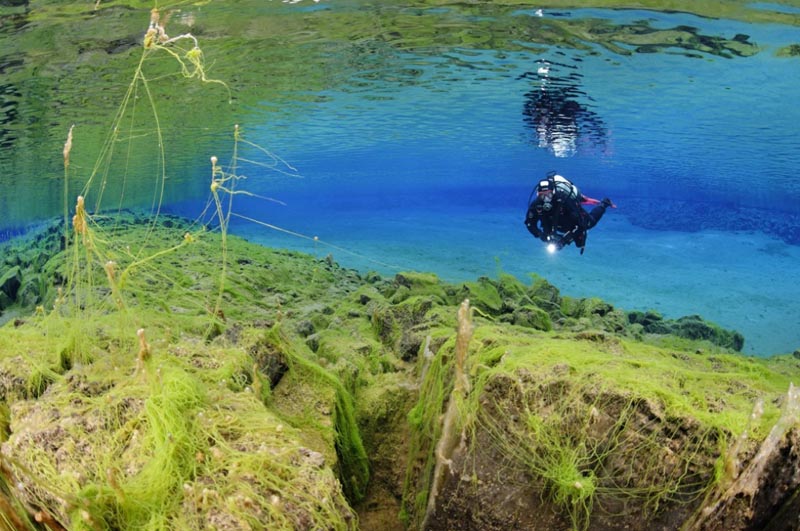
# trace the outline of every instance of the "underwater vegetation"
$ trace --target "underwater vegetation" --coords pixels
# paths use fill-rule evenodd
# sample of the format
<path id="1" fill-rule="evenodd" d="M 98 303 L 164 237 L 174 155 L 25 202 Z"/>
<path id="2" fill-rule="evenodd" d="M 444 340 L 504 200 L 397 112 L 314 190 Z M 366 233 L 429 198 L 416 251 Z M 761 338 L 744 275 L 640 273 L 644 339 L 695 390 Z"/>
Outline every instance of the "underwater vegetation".
<path id="1" fill-rule="evenodd" d="M 732 349 L 724 331 L 693 339 L 644 328 L 665 321 L 656 314 L 627 313 L 597 299 L 570 299 L 540 277 L 526 285 L 510 276 L 451 285 L 430 274 L 408 272 L 389 278 L 342 269 L 333 260 L 257 246 L 229 235 L 226 246 L 229 263 L 216 318 L 212 320 L 222 236 L 214 231 L 198 232 L 190 244 L 182 245 L 190 222 L 163 216 L 154 228 L 147 217 L 124 213 L 113 217 L 113 247 L 125 248 L 148 235 L 154 251 L 147 265 L 126 279 L 123 310 L 99 263 L 92 297 L 106 301 L 101 311 L 85 308 L 73 316 L 56 309 L 65 286 L 54 284 L 38 295 L 4 309 L 13 315 L 0 332 L 0 395 L 3 401 L 2 502 L 11 529 L 168 529 L 507 529 L 509 523 L 529 529 L 760 529 L 797 498 L 798 431 L 797 390 L 790 385 L 800 374 L 800 360 L 791 355 L 768 358 L 745 357 Z M 66 278 L 70 254 L 62 249 L 59 223 L 14 248 L 15 263 L 23 280 L 35 276 L 34 256 L 47 256 L 44 268 L 52 278 Z M 717 327 L 692 316 L 693 326 Z"/>
<path id="2" fill-rule="evenodd" d="M 341 268 L 330 254 L 324 258 L 257 246 L 227 233 L 237 195 L 247 194 L 241 169 L 248 163 L 290 174 L 294 169 L 263 148 L 261 161 L 245 161 L 237 151 L 249 141 L 237 125 L 228 162 L 210 154 L 207 208 L 192 220 L 161 214 L 169 163 L 161 128 L 165 103 L 154 97 L 155 84 L 180 78 L 228 94 L 228 85 L 208 76 L 200 43 L 191 33 L 169 37 L 165 20 L 153 9 L 132 76 L 94 164 L 75 166 L 71 157 L 79 136 L 70 129 L 63 147 L 64 213 L 37 231 L 3 244 L 0 266 L 0 521 L 9 530 L 202 529 L 676 529 L 695 530 L 795 529 L 800 500 L 800 398 L 794 384 L 800 375 L 800 354 L 761 358 L 742 356 L 743 336 L 692 315 L 672 321 L 654 312 L 627 312 L 596 298 L 567 298 L 545 279 L 534 275 L 527 284 L 504 273 L 463 283 L 445 283 L 431 273 L 405 272 L 391 278 Z M 127 209 L 121 199 L 131 188 L 151 194 L 150 209 Z M 154 164 L 145 171 L 129 162 L 130 152 L 146 150 Z"/>

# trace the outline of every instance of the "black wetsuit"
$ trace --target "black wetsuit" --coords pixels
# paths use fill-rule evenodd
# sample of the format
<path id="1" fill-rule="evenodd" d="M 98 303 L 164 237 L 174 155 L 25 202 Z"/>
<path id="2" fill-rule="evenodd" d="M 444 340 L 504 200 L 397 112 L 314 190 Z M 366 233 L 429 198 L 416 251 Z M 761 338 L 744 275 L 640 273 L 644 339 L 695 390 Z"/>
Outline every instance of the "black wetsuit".
<path id="1" fill-rule="evenodd" d="M 583 248 L 586 242 L 587 230 L 595 226 L 605 213 L 606 205 L 602 203 L 597 205 L 588 213 L 580 204 L 582 197 L 575 198 L 571 197 L 557 189 L 552 198 L 550 210 L 544 210 L 545 199 L 539 195 L 529 206 L 525 220 L 525 224 L 529 232 L 535 237 L 547 241 L 548 237 L 558 240 L 566 236 L 567 240 L 564 244 L 574 241 L 577 248 Z"/>

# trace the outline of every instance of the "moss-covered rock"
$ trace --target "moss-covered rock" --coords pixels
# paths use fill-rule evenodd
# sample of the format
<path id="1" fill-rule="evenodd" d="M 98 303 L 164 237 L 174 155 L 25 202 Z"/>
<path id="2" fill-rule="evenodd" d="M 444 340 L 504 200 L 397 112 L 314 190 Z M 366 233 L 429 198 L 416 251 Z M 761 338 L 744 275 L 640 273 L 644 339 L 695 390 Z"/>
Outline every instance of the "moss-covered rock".
<path id="1" fill-rule="evenodd" d="M 779 48 L 776 54 L 779 57 L 796 57 L 800 56 L 800 44 L 793 44 Z"/>
<path id="2" fill-rule="evenodd" d="M 26 276 L 18 292 L 17 297 L 20 305 L 24 307 L 33 307 L 43 300 L 43 296 L 47 291 L 46 279 L 41 274 L 35 273 L 26 275 Z"/>
<path id="3" fill-rule="evenodd" d="M 516 325 L 533 328 L 538 330 L 549 331 L 553 329 L 553 325 L 549 314 L 541 308 L 535 306 L 527 305 L 514 310 L 511 322 Z"/>
<path id="4" fill-rule="evenodd" d="M 392 285 L 393 291 L 391 295 L 392 302 L 397 303 L 404 301 L 407 298 L 415 296 L 424 296 L 433 298 L 438 302 L 443 303 L 447 300 L 448 296 L 443 282 L 439 279 L 437 275 L 430 273 L 405 272 L 396 274 Z"/>
<path id="5" fill-rule="evenodd" d="M 528 289 L 520 280 L 513 276 L 506 273 L 500 273 L 496 282 L 498 293 L 506 305 L 513 307 L 524 302 L 528 302 L 530 298 L 528 293 Z"/>
<path id="6" fill-rule="evenodd" d="M 528 294 L 536 304 L 549 312 L 560 312 L 562 300 L 558 288 L 549 283 L 547 280 L 538 276 L 533 276 L 531 285 L 528 290 Z"/>
<path id="7" fill-rule="evenodd" d="M 696 315 L 686 316 L 676 319 L 664 319 L 659 313 L 652 311 L 642 312 L 636 311 L 627 313 L 627 320 L 633 324 L 640 325 L 645 334 L 670 335 L 696 341 L 706 341 L 717 346 L 737 351 L 741 351 L 744 345 L 744 338 L 741 333 L 731 330 L 727 330 Z"/>
<path id="8" fill-rule="evenodd" d="M 696 340 L 707 340 L 717 345 L 739 351 L 744 347 L 744 338 L 741 333 L 733 331 L 726 330 L 713 323 L 706 321 L 697 315 L 682 317 L 676 320 L 671 328 L 671 333 L 686 338 Z"/>
<path id="9" fill-rule="evenodd" d="M 457 296 L 457 300 L 469 299 L 472 306 L 490 315 L 498 315 L 502 313 L 503 307 L 503 299 L 498 288 L 497 284 L 487 277 L 481 277 L 475 281 L 462 283 L 458 291 Z"/>
<path id="10" fill-rule="evenodd" d="M 371 319 L 372 326 L 376 336 L 382 343 L 400 354 L 401 359 L 408 361 L 417 355 L 422 341 L 425 328 L 424 324 L 428 319 L 428 312 L 434 308 L 436 297 L 429 295 L 414 295 L 416 296 L 405 297 L 399 302 L 393 305 L 385 304 L 372 304 Z"/>
<path id="11" fill-rule="evenodd" d="M 627 314 L 629 322 L 633 324 L 639 324 L 648 331 L 653 331 L 657 325 L 663 321 L 663 316 L 659 313 L 653 310 L 649 310 L 644 312 L 640 311 L 632 311 Z"/>

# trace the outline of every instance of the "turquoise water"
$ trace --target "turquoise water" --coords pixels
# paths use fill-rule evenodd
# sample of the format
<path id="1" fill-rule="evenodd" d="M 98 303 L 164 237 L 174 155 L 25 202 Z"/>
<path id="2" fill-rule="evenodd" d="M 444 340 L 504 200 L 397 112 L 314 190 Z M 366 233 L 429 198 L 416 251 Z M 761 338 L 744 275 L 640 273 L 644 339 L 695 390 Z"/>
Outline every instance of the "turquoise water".
<path id="1" fill-rule="evenodd" d="M 214 1 L 198 9 L 184 4 L 173 20 L 198 33 L 215 76 L 230 81 L 235 104 L 215 104 L 206 122 L 181 115 L 165 130 L 176 146 L 164 210 L 196 217 L 207 196 L 208 156 L 226 160 L 233 123 L 240 123 L 247 138 L 280 156 L 294 168 L 288 175 L 245 162 L 238 168 L 249 178 L 241 185 L 254 194 L 278 199 L 282 204 L 244 196 L 235 197 L 235 213 L 292 231 L 293 237 L 234 216 L 233 231 L 257 242 L 334 256 L 343 266 L 389 274 L 412 269 L 431 271 L 452 282 L 505 271 L 526 280 L 531 273 L 546 277 L 568 295 L 601 297 L 626 310 L 656 309 L 669 318 L 696 313 L 746 335 L 745 352 L 763 355 L 800 349 L 800 146 L 797 140 L 800 118 L 800 57 L 782 53 L 800 42 L 800 15 L 795 4 L 752 3 L 744 16 L 706 17 L 704 1 L 694 4 L 702 15 L 596 8 L 588 1 L 582 9 L 447 5 L 433 8 L 423 3 L 309 2 L 241 2 L 235 9 Z M 8 191 L 0 205 L 9 214 L 0 224 L 8 235 L 49 214 L 57 216 L 62 203 L 58 162 L 70 114 L 47 111 L 47 102 L 63 100 L 72 109 L 75 94 L 87 88 L 113 101 L 125 83 L 124 57 L 135 56 L 142 12 L 114 10 L 72 19 L 75 27 L 132 20 L 124 32 L 131 51 L 92 55 L 95 79 L 89 85 L 73 82 L 35 96 L 42 102 L 32 106 L 25 90 L 31 79 L 5 84 L 5 113 L 1 183 Z M 612 198 L 617 205 L 590 233 L 583 257 L 572 247 L 550 256 L 527 232 L 522 222 L 531 186 L 551 168 L 574 181 L 587 196 Z M 7 72 L 22 69 L 14 61 L 32 61 L 22 48 L 2 58 Z M 54 126 L 38 141 L 28 131 L 43 119 Z M 77 119 L 103 127 L 103 106 Z M 265 162 L 265 152 L 244 147 L 243 158 Z M 23 30 L 3 27 L 4 36 L 37 28 L 32 17 Z M 84 143 L 85 169 L 91 164 L 92 150 Z M 205 98 L 217 102 L 226 97 L 212 89 Z M 84 98 L 83 106 L 101 105 L 99 98 Z M 62 38 L 79 42 L 78 31 Z M 35 151 L 45 145 L 55 157 Z M 48 63 L 50 71 L 69 67 Z"/>

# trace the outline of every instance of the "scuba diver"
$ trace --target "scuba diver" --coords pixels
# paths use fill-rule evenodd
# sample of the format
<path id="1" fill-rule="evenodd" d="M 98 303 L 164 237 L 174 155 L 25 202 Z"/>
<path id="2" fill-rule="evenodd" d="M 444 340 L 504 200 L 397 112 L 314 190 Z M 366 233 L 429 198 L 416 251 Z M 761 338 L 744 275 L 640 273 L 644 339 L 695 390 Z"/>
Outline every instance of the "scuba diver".
<path id="1" fill-rule="evenodd" d="M 547 174 L 546 179 L 540 181 L 530 194 L 525 221 L 526 227 L 533 236 L 548 244 L 548 250 L 553 253 L 573 242 L 582 255 L 584 251 L 588 229 L 594 227 L 604 214 L 608 207 L 617 208 L 607 197 L 601 201 L 584 196 L 575 185 L 562 176 L 552 171 Z M 589 212 L 585 211 L 581 204 L 597 205 Z"/>

